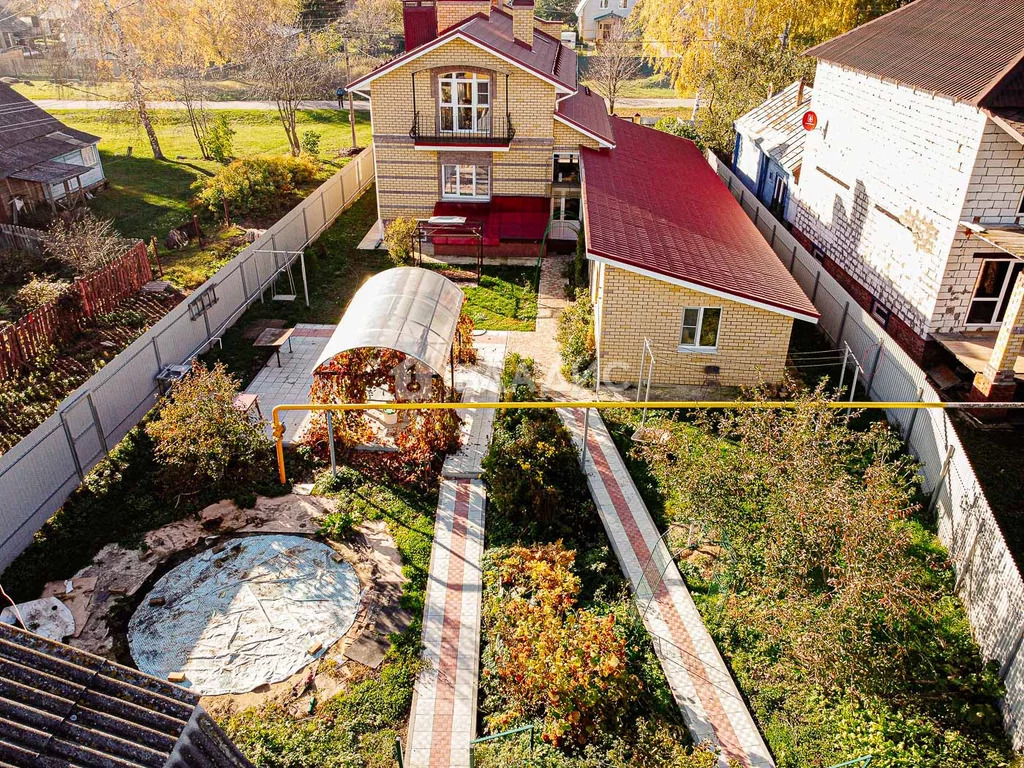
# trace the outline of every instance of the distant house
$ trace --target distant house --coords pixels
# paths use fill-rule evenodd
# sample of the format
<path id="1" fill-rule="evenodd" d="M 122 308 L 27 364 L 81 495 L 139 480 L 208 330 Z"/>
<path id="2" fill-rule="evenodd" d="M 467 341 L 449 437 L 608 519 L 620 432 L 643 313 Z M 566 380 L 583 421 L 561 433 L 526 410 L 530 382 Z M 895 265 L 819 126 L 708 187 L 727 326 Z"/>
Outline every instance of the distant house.
<path id="1" fill-rule="evenodd" d="M 580 0 L 575 10 L 578 21 L 580 39 L 586 42 L 596 42 L 611 35 L 613 30 L 622 24 L 633 8 L 638 0 Z"/>
<path id="2" fill-rule="evenodd" d="M 253 768 L 251 764 L 202 708 L 197 694 L 140 672 L 4 623 L 0 623 L 0 710 L 3 714 L 0 730 L 0 766 L 106 766 L 128 768 L 159 766 L 166 768 Z"/>
<path id="3" fill-rule="evenodd" d="M 0 222 L 17 222 L 20 216 L 41 208 L 55 211 L 60 207 L 71 207 L 79 202 L 86 192 L 104 183 L 105 177 L 97 147 L 99 137 L 68 127 L 7 85 L 0 84 L 0 204 Z"/>
<path id="4" fill-rule="evenodd" d="M 810 110 L 811 89 L 798 80 L 761 105 L 736 120 L 734 125 L 736 137 L 732 166 L 738 177 L 757 198 L 780 218 L 786 218 L 791 188 L 799 182 L 805 139 L 808 133 L 802 123 L 803 116 Z"/>

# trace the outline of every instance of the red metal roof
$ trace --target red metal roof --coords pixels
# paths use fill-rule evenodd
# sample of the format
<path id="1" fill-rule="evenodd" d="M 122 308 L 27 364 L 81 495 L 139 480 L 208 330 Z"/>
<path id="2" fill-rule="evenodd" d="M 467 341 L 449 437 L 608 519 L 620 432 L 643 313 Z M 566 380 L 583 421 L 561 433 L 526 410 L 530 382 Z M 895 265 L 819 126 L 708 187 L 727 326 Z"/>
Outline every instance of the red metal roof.
<path id="1" fill-rule="evenodd" d="M 1024 0 L 917 0 L 907 5 L 807 51 L 810 56 L 976 105 L 1023 106 L 1020 67 L 1024 45 Z"/>
<path id="2" fill-rule="evenodd" d="M 488 16 L 480 12 L 445 30 L 439 37 L 394 58 L 347 85 L 348 89 L 355 89 L 378 76 L 457 36 L 461 36 L 569 90 L 574 91 L 577 87 L 576 53 L 545 32 L 534 29 L 532 48 L 514 38 L 512 16 L 492 7 Z"/>
<path id="3" fill-rule="evenodd" d="M 614 145 L 614 135 L 611 119 L 608 115 L 604 99 L 585 86 L 571 96 L 559 102 L 556 114 L 571 124 L 588 132 L 608 143 Z"/>
<path id="4" fill-rule="evenodd" d="M 616 147 L 612 150 L 581 149 L 586 244 L 588 253 L 628 269 L 638 270 L 747 303 L 814 321 L 820 315 L 692 141 L 616 118 L 614 125 Z"/>

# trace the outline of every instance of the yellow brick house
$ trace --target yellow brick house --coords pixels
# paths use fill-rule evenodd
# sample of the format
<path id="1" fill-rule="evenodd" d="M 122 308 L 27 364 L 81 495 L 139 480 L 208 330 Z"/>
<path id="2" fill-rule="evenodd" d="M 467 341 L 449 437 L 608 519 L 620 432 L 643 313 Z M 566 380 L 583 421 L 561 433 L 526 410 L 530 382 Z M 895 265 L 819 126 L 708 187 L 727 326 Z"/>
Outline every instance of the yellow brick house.
<path id="1" fill-rule="evenodd" d="M 509 0 L 502 6 L 476 0 L 403 0 L 406 51 L 348 86 L 370 98 L 379 215 L 383 224 L 404 216 L 427 224 L 435 254 L 538 255 L 542 240 L 571 247 L 583 220 L 596 316 L 595 329 L 604 381 L 636 381 L 645 339 L 658 348 L 654 384 L 701 384 L 710 376 L 725 386 L 781 380 L 793 319 L 815 321 L 818 314 L 692 142 L 609 116 L 603 99 L 578 84 L 576 53 L 547 32 L 534 15 L 533 0 Z"/>

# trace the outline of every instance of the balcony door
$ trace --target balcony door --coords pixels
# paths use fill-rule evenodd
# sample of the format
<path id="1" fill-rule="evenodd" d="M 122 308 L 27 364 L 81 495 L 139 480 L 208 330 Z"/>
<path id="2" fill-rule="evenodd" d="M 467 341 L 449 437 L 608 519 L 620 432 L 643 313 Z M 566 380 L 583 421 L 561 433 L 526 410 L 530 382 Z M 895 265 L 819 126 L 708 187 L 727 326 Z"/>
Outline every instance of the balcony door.
<path id="1" fill-rule="evenodd" d="M 1002 323 L 1012 290 L 1017 277 L 1024 269 L 1024 262 L 1014 259 L 985 259 L 982 264 L 966 320 L 967 329 L 980 329 L 997 327 Z"/>
<path id="2" fill-rule="evenodd" d="M 453 72 L 440 76 L 440 127 L 442 132 L 459 133 L 489 133 L 491 129 L 491 97 L 489 76 L 466 72 Z"/>

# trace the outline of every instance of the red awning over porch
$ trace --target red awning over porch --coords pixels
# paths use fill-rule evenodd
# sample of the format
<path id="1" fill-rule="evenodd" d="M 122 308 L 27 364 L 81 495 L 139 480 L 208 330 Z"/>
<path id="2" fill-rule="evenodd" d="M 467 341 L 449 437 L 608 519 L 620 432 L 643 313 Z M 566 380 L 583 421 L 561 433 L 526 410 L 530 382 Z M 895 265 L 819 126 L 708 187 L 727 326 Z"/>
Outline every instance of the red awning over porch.
<path id="1" fill-rule="evenodd" d="M 467 224 L 482 225 L 483 246 L 495 246 L 503 241 L 514 240 L 537 241 L 542 239 L 550 218 L 550 203 L 548 198 L 523 196 L 495 196 L 488 202 L 473 202 L 439 201 L 434 205 L 433 216 L 452 216 L 465 217 Z M 477 245 L 477 239 L 469 231 L 460 232 L 458 226 L 453 226 L 443 234 L 434 235 L 431 239 L 435 244 L 454 245 Z"/>

